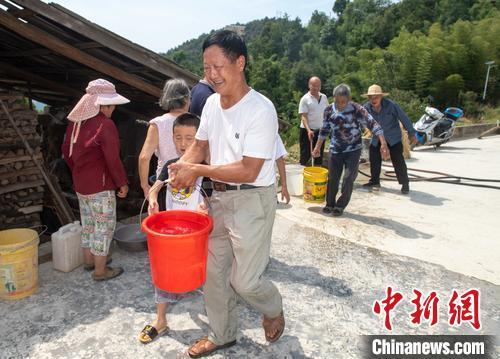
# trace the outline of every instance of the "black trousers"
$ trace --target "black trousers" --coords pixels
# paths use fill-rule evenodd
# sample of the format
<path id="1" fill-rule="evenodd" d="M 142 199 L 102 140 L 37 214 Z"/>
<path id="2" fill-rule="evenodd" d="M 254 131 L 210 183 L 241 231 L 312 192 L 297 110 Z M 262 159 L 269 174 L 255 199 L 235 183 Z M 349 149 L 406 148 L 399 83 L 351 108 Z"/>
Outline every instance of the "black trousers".
<path id="1" fill-rule="evenodd" d="M 304 128 L 300 128 L 300 134 L 299 138 L 300 148 L 300 163 L 302 166 L 306 166 L 311 158 L 311 148 L 309 139 L 307 135 L 307 130 Z M 323 142 L 320 152 L 320 156 L 318 158 L 314 158 L 314 162 L 315 166 L 322 164 L 325 142 Z M 317 142 L 319 134 L 319 129 L 314 131 L 313 142 L 313 150 Z"/>
<path id="2" fill-rule="evenodd" d="M 406 163 L 405 162 L 403 154 L 403 146 L 402 142 L 398 142 L 393 145 L 392 146 L 388 144 L 391 159 L 399 184 L 408 184 L 409 182 Z M 381 146 L 379 141 L 378 146 L 370 145 L 369 153 L 370 167 L 371 177 L 370 182 L 374 184 L 380 184 L 380 178 L 382 159 L 380 151 Z"/>
<path id="3" fill-rule="evenodd" d="M 358 173 L 359 161 L 361 154 L 361 149 L 351 152 L 335 154 L 333 153 L 330 154 L 328 170 L 329 168 L 326 202 L 328 207 L 339 207 L 344 209 L 348 204 L 352 194 L 354 182 Z M 336 199 L 339 187 L 341 176 L 344 171 L 342 182 L 341 193 L 340 197 Z"/>

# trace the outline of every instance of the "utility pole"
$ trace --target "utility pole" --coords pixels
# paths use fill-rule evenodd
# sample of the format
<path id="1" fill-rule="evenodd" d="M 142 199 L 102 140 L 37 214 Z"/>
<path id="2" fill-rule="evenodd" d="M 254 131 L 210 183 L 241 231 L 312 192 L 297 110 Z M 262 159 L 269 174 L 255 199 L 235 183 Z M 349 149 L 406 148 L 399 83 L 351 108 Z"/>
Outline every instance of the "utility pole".
<path id="1" fill-rule="evenodd" d="M 489 78 L 490 68 L 496 66 L 495 64 L 494 66 L 495 61 L 489 61 L 485 63 L 488 66 L 487 71 L 486 77 L 483 94 L 482 98 L 484 102 L 486 95 L 487 87 Z"/>

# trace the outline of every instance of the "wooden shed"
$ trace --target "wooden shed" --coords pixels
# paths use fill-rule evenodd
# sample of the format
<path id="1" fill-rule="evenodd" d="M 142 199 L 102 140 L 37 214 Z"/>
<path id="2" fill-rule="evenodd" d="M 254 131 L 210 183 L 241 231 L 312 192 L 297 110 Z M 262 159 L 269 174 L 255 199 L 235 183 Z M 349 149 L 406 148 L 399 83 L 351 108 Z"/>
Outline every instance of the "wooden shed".
<path id="1" fill-rule="evenodd" d="M 59 150 L 66 124 L 65 116 L 83 94 L 89 81 L 99 78 L 104 78 L 114 83 L 118 92 L 130 99 L 131 103 L 117 107 L 113 117 L 120 134 L 121 144 L 121 153 L 131 187 L 130 200 L 135 203 L 142 196 L 137 173 L 137 158 L 145 137 L 147 121 L 163 112 L 157 104 L 164 82 L 171 78 L 183 78 L 190 86 L 198 82 L 198 76 L 181 67 L 174 62 L 97 25 L 61 6 L 53 3 L 48 4 L 38 0 L 0 0 L 0 89 L 6 99 L 10 93 L 15 100 L 20 93 L 29 99 L 27 106 L 32 106 L 31 99 L 51 106 L 45 114 L 38 114 L 35 139 L 39 140 L 40 150 L 48 167 L 60 158 Z M 21 144 L 14 140 L 10 143 L 4 139 L 0 149 L 10 149 L 8 153 L 18 155 L 23 149 Z M 10 101 L 19 107 L 19 101 Z M 126 201 L 121 204 L 127 206 Z"/>

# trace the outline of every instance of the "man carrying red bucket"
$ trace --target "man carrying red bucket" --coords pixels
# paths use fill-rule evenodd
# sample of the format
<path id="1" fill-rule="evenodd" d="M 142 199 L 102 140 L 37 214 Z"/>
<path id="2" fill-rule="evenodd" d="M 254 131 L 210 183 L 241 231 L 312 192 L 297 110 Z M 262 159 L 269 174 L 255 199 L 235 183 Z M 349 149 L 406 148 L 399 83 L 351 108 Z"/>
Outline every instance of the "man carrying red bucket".
<path id="1" fill-rule="evenodd" d="M 234 32 L 223 30 L 212 34 L 203 42 L 203 58 L 205 75 L 213 85 L 216 93 L 208 98 L 202 113 L 201 123 L 194 143 L 179 161 L 169 166 L 171 185 L 176 188 L 192 187 L 198 177 L 209 177 L 215 182 L 211 200 L 211 212 L 214 222 L 214 227 L 209 239 L 206 281 L 204 288 L 205 302 L 211 332 L 194 343 L 188 350 L 190 357 L 197 358 L 236 344 L 237 324 L 236 293 L 263 314 L 263 324 L 266 340 L 272 342 L 279 339 L 285 327 L 281 296 L 275 285 L 262 277 L 269 260 L 270 244 L 276 208 L 275 174 L 274 169 L 276 138 L 278 126 L 276 111 L 271 101 L 247 85 L 244 73 L 247 62 L 247 48 L 241 37 Z M 207 155 L 209 150 L 211 165 L 200 165 Z"/>

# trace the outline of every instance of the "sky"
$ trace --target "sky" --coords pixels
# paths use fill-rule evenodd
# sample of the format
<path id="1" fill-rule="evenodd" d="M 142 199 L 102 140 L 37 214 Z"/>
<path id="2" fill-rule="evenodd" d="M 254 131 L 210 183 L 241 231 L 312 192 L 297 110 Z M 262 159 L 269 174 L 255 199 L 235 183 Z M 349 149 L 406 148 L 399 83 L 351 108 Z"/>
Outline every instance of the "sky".
<path id="1" fill-rule="evenodd" d="M 43 2 L 53 2 L 63 6 L 91 21 L 129 40 L 156 52 L 164 52 L 200 35 L 238 22 L 243 24 L 253 20 L 269 17 L 283 16 L 285 13 L 292 19 L 299 17 L 305 26 L 314 10 L 322 11 L 330 17 L 334 0 L 243 0 L 226 1 L 218 0 L 188 0 L 184 1 L 160 0 L 46 0 Z"/>

